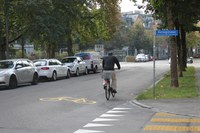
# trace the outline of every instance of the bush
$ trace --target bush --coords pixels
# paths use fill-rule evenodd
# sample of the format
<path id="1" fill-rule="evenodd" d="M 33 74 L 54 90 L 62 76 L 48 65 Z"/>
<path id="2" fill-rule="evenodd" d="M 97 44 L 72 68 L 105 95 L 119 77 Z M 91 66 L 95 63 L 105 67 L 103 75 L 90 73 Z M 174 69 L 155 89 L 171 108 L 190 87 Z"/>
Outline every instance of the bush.
<path id="1" fill-rule="evenodd" d="M 133 56 L 126 56 L 125 59 L 126 57 L 126 62 L 135 62 L 135 57 Z"/>

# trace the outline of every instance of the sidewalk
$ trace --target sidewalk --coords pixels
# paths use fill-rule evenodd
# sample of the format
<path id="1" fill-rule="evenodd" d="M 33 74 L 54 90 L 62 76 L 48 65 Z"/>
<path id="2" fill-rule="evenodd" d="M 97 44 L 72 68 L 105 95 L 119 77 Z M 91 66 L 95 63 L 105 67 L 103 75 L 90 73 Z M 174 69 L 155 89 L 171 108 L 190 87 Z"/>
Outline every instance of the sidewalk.
<path id="1" fill-rule="evenodd" d="M 200 117 L 200 97 L 196 97 L 198 98 L 193 98 L 175 99 L 167 99 L 149 100 L 141 100 L 139 101 L 133 100 L 133 103 L 138 105 L 139 106 L 146 108 L 150 108 L 155 110 L 156 111 L 160 111 L 169 113 L 173 113 L 175 114 L 189 116 Z M 200 88 L 200 65 L 199 61 L 198 61 L 188 65 L 188 66 L 190 65 L 195 67 L 196 69 L 196 76 L 195 74 L 197 81 L 197 86 L 199 90 Z"/>

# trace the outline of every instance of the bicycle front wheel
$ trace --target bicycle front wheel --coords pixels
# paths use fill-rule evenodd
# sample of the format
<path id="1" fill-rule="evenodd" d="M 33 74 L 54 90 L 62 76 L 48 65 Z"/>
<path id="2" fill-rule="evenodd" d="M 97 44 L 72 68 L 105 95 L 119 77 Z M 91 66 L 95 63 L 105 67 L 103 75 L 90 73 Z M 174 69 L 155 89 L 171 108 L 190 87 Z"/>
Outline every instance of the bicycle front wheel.
<path id="1" fill-rule="evenodd" d="M 115 94 L 117 94 L 111 91 L 112 98 L 113 97 L 115 97 Z"/>
<path id="2" fill-rule="evenodd" d="M 104 88 L 105 92 L 105 96 L 108 101 L 110 98 L 110 94 L 109 85 L 105 85 Z"/>

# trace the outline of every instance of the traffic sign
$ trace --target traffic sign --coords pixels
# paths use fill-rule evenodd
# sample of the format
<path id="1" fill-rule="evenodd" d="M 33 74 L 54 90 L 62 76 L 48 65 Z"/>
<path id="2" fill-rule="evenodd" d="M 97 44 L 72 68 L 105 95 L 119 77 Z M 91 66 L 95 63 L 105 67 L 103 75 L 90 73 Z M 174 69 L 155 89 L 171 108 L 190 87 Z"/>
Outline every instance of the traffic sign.
<path id="1" fill-rule="evenodd" d="M 155 32 L 156 36 L 178 36 L 178 30 L 156 30 L 156 34 Z"/>

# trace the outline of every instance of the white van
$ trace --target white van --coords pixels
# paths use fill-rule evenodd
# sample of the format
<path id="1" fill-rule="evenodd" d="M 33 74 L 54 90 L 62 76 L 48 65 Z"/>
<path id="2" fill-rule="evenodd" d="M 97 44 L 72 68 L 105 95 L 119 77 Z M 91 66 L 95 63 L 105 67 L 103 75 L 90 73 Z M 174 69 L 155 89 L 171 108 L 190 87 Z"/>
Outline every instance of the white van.
<path id="1" fill-rule="evenodd" d="M 88 71 L 88 72 L 93 71 L 95 73 L 100 70 L 102 70 L 102 57 L 99 52 L 78 52 L 80 53 L 76 53 L 75 56 L 83 57 L 82 58 L 84 62 L 86 62 L 87 67 Z"/>

